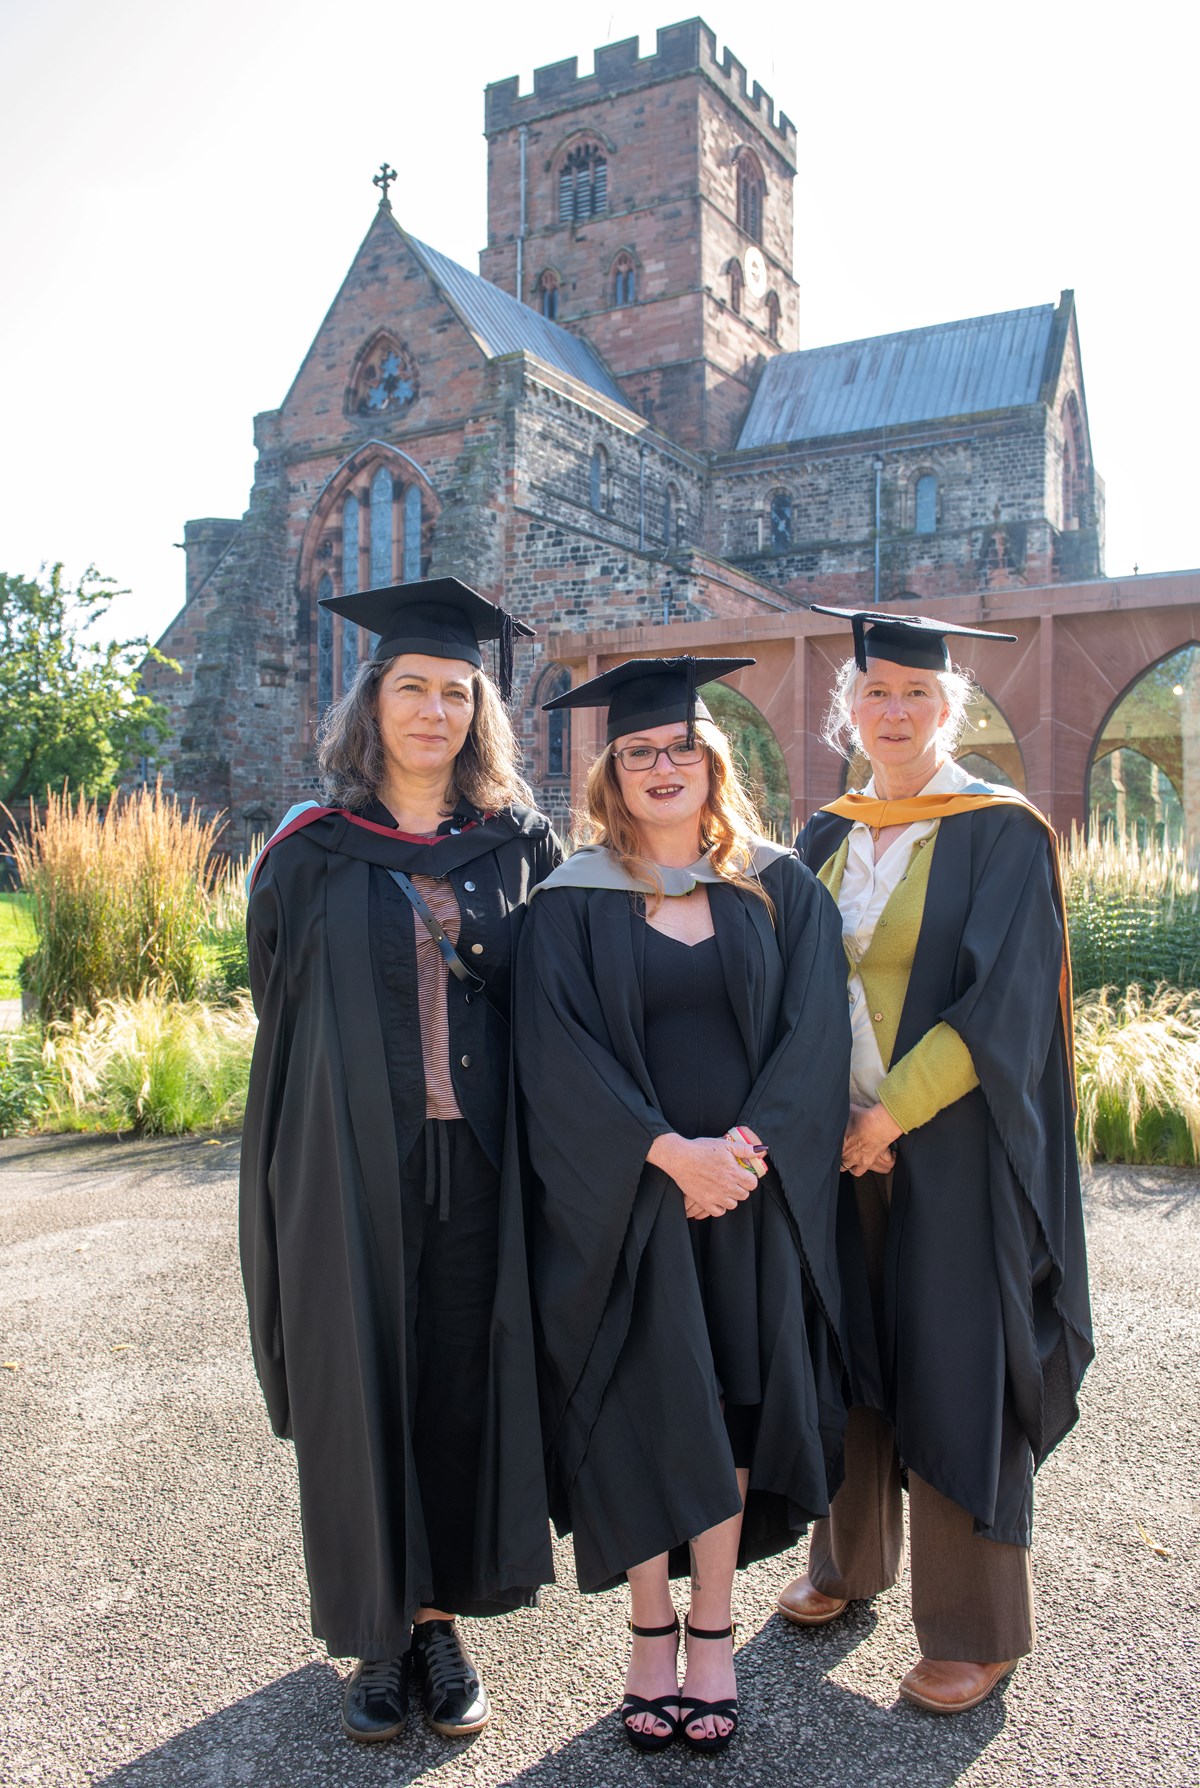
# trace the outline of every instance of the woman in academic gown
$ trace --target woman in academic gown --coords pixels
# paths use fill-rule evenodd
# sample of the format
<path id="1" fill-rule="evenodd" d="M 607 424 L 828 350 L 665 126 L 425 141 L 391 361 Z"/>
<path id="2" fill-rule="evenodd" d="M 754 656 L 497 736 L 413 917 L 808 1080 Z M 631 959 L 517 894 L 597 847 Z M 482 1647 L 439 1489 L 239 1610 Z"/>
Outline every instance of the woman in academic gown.
<path id="1" fill-rule="evenodd" d="M 515 1043 L 533 1173 L 528 1225 L 552 1511 L 560 1531 L 572 1531 L 580 1588 L 597 1591 L 629 1577 L 634 1637 L 621 1720 L 637 1748 L 659 1750 L 678 1734 L 697 1751 L 723 1748 L 738 1724 L 729 1604 L 735 1565 L 787 1548 L 811 1517 L 825 1513 L 841 1450 L 844 1371 L 837 1344 L 834 1208 L 849 1059 L 844 962 L 835 907 L 793 854 L 762 841 L 723 737 L 694 688 L 752 660 L 631 660 L 547 705 L 606 707 L 609 739 L 587 782 L 592 845 L 576 851 L 535 893 L 521 939 Z M 692 1572 L 685 1681 L 677 1682 L 679 1629 L 668 1578 L 688 1570 Z"/>
<path id="2" fill-rule="evenodd" d="M 249 906 L 250 977 L 259 1020 L 242 1147 L 240 1241 L 255 1363 L 276 1433 L 295 1441 L 313 1628 L 335 1654 L 360 1659 L 344 1693 L 343 1728 L 354 1740 L 387 1740 L 403 1727 L 411 1678 L 434 1730 L 452 1736 L 476 1731 L 488 1720 L 488 1697 L 456 1630 L 455 1614 L 493 1614 L 529 1604 L 551 1573 L 518 1187 L 507 1169 L 510 962 L 529 891 L 561 855 L 547 820 L 529 806 L 502 697 L 482 668 L 480 641 L 500 639 L 502 675 L 511 667 L 512 619 L 453 578 L 331 599 L 327 605 L 374 635 L 375 647 L 325 721 L 319 755 L 326 801 L 292 810 L 256 863 Z"/>
<path id="3" fill-rule="evenodd" d="M 851 1114 L 843 1154 L 838 1246 L 854 1396 L 847 1433 L 845 1482 L 811 1542 L 808 1572 L 782 1592 L 779 1610 L 798 1625 L 822 1625 L 897 1580 L 902 1547 L 901 1483 L 908 1482 L 913 1617 L 922 1657 L 899 1684 L 902 1697 L 934 1713 L 975 1707 L 1035 1643 L 1030 1558 L 1033 1471 L 1077 1420 L 1077 1392 L 1092 1351 L 1080 1190 L 1073 1126 L 1070 989 L 1055 837 L 1046 820 L 1015 791 L 979 783 L 952 761 L 969 685 L 950 665 L 944 635 L 977 632 L 922 619 L 820 609 L 852 620 L 857 652 L 839 677 L 827 737 L 861 746 L 871 763 L 872 781 L 813 816 L 797 848 L 839 902 L 851 975 Z"/>

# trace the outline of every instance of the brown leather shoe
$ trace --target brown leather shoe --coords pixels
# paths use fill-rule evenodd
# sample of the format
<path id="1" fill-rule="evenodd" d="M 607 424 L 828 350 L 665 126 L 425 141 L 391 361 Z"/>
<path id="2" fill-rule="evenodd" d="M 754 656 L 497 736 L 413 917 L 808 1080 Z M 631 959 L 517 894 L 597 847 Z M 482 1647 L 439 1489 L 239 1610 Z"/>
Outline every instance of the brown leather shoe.
<path id="1" fill-rule="evenodd" d="M 795 1580 L 782 1591 L 777 1601 L 777 1609 L 788 1621 L 805 1626 L 817 1626 L 832 1622 L 848 1608 L 848 1600 L 828 1597 L 814 1587 L 806 1574 Z"/>
<path id="2" fill-rule="evenodd" d="M 901 1680 L 899 1691 L 902 1698 L 928 1712 L 940 1714 L 958 1713 L 976 1707 L 1015 1669 L 1017 1660 L 988 1663 L 931 1660 L 923 1657 Z"/>

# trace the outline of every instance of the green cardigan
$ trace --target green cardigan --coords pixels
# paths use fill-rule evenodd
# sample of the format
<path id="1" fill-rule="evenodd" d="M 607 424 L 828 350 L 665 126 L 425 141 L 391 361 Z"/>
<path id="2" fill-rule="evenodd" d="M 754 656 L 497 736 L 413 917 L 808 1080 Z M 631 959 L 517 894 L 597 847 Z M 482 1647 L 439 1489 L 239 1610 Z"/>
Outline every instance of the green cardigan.
<path id="1" fill-rule="evenodd" d="M 949 1025 L 940 1021 L 896 1064 L 891 1061 L 920 930 L 937 832 L 915 844 L 909 867 L 887 901 L 869 947 L 858 966 L 886 1073 L 876 1096 L 905 1133 L 914 1129 L 980 1084 L 967 1045 Z M 848 857 L 849 835 L 820 869 L 819 878 L 836 901 Z"/>

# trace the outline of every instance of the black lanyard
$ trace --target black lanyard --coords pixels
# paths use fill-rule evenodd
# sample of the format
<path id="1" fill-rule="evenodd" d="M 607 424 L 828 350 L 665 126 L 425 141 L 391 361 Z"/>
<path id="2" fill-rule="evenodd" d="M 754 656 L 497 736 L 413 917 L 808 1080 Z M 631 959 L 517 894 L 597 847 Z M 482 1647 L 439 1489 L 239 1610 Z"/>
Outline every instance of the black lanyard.
<path id="1" fill-rule="evenodd" d="M 449 972 L 475 992 L 485 992 L 485 980 L 463 962 L 442 925 L 411 881 L 399 870 L 388 870 L 389 874 L 408 900 L 436 944 Z"/>

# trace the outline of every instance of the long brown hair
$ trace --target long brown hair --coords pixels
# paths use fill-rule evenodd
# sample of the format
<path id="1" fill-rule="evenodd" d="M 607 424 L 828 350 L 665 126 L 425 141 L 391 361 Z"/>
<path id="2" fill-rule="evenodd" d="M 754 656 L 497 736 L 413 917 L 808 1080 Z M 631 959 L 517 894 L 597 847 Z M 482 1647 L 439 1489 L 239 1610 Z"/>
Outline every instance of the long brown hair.
<path id="1" fill-rule="evenodd" d="M 762 836 L 762 825 L 753 801 L 740 779 L 727 738 L 713 722 L 700 719 L 695 722 L 696 735 L 708 750 L 709 790 L 700 815 L 701 845 L 714 869 L 725 880 L 763 900 L 774 918 L 774 907 L 753 866 L 754 848 Z M 656 910 L 665 896 L 657 867 L 642 854 L 640 837 L 621 790 L 613 744 L 608 744 L 589 769 L 585 793 L 582 842 L 605 846 L 618 860 L 627 873 L 652 887 L 651 911 Z"/>
<path id="2" fill-rule="evenodd" d="M 320 728 L 318 755 L 322 792 L 329 805 L 354 809 L 366 806 L 377 794 L 384 780 L 385 758 L 377 714 L 379 685 L 397 660 L 371 661 L 360 663 L 351 686 L 327 711 Z M 475 669 L 469 678 L 474 708 L 467 735 L 452 767 L 445 799 L 450 806 L 463 799 L 482 812 L 496 812 L 515 803 L 533 804 L 532 793 L 520 773 L 520 751 L 509 715 L 494 684 L 484 671 Z"/>

